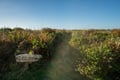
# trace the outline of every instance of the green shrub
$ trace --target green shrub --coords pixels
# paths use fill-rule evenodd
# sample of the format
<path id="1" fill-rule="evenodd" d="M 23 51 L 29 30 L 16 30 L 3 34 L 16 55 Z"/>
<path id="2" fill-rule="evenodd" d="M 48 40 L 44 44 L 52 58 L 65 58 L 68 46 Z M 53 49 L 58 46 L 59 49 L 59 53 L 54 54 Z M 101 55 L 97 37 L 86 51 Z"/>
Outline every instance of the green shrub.
<path id="1" fill-rule="evenodd" d="M 71 46 L 79 50 L 80 51 L 79 56 L 80 57 L 76 58 L 76 71 L 77 71 L 81 72 L 79 73 L 85 76 L 86 77 L 88 77 L 93 80 L 99 79 L 102 80 L 118 80 L 120 79 L 119 74 L 120 76 L 120 62 L 119 64 L 120 58 L 120 40 L 119 35 L 112 35 L 114 34 L 109 32 L 103 31 L 96 32 L 98 31 L 96 31 L 93 33 L 90 32 L 89 35 L 88 32 L 84 32 L 84 34 L 83 35 L 83 31 L 79 31 L 77 32 L 73 32 L 72 37 L 69 43 L 70 43 Z M 84 36 L 87 34 L 88 36 Z"/>

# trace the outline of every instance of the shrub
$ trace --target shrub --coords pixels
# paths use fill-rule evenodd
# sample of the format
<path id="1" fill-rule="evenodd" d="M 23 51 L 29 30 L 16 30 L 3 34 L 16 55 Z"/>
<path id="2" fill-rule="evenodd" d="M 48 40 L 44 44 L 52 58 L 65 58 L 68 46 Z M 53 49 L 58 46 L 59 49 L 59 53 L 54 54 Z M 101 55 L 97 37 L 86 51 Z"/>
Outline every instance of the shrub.
<path id="1" fill-rule="evenodd" d="M 107 32 L 106 34 L 106 31 L 100 31 L 99 33 L 97 32 L 91 33 L 86 35 L 90 35 L 88 36 L 83 36 L 83 33 L 81 32 L 74 32 L 72 35 L 72 37 L 69 43 L 70 43 L 71 46 L 79 50 L 80 51 L 79 56 L 80 57 L 76 58 L 76 71 L 77 71 L 81 72 L 79 73 L 85 76 L 86 77 L 88 77 L 93 80 L 101 79 L 102 80 L 118 80 L 120 79 L 119 75 L 120 75 L 119 71 L 120 73 L 120 62 L 119 64 L 120 58 L 120 40 L 119 35 L 113 35 L 113 33 L 112 33 Z M 85 35 L 85 32 L 84 33 Z"/>

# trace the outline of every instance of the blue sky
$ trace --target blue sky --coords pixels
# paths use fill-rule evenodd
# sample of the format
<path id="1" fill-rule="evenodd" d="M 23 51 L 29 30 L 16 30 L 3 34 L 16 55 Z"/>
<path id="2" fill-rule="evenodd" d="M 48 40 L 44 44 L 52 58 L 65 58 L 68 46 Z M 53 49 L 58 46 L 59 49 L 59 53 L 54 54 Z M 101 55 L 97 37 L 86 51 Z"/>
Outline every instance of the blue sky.
<path id="1" fill-rule="evenodd" d="M 101 29 L 105 29 L 120 28 L 120 0 L 0 0 L 0 27 L 4 27 L 2 26 L 8 27 L 12 27 L 12 28 L 17 26 L 18 27 L 28 28 L 35 29 L 40 29 L 44 27 L 54 28 L 61 29 Z"/>

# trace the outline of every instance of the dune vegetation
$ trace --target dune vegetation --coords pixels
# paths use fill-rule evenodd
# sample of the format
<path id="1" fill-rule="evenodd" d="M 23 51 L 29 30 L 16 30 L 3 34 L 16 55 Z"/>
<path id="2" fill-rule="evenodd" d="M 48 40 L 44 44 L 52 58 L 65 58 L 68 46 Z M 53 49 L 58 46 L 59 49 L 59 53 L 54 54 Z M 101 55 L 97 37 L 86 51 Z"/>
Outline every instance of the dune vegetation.
<path id="1" fill-rule="evenodd" d="M 40 30 L 34 30 L 18 28 L 11 29 L 9 28 L 1 28 L 0 31 L 0 80 L 120 80 L 120 29 L 106 30 L 61 30 L 46 28 L 44 28 Z M 15 57 L 15 55 L 27 53 L 32 53 L 30 52 L 34 52 L 34 54 L 38 54 L 42 55 L 42 57 L 39 61 L 35 62 L 29 64 L 29 68 L 28 69 L 24 71 L 25 66 L 23 65 L 26 63 L 20 63 L 16 62 Z"/>

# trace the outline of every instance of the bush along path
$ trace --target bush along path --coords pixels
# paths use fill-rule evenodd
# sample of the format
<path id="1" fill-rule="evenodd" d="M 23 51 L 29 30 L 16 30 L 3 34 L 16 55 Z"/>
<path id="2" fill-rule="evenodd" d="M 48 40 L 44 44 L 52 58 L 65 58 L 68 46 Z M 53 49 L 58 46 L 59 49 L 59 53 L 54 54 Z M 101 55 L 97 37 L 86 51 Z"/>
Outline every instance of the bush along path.
<path id="1" fill-rule="evenodd" d="M 12 29 L 6 29 L 3 37 L 3 30 L 0 30 L 0 80 L 91 80 L 120 80 L 120 51 L 120 30 L 71 30 L 73 31 L 66 30 L 68 31 L 62 30 L 57 30 L 45 29 L 38 31 L 40 30 L 33 30 L 35 31 L 29 30 L 16 29 L 10 30 Z M 25 53 L 39 54 L 43 56 L 38 62 L 36 62 L 29 64 L 29 68 L 28 69 L 24 71 L 25 65 L 24 67 L 24 63 L 16 63 L 15 58 L 15 53 L 18 54 L 22 52 Z M 83 78 L 86 77 L 88 78 Z"/>

